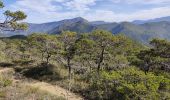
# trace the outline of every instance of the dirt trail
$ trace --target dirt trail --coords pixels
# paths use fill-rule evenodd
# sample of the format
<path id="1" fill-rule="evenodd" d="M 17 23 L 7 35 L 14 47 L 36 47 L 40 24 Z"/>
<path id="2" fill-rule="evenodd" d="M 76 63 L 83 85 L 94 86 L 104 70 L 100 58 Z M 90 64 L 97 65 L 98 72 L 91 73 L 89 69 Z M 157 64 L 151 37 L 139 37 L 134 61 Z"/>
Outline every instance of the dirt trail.
<path id="1" fill-rule="evenodd" d="M 56 95 L 64 97 L 68 99 L 69 100 L 84 100 L 79 96 L 75 95 L 75 94 L 68 91 L 67 90 L 60 87 L 56 85 L 56 86 L 43 82 L 36 82 L 38 83 L 28 84 L 33 87 L 37 87 L 41 90 L 46 91 L 54 95 Z"/>
<path id="2" fill-rule="evenodd" d="M 28 82 L 30 83 L 26 82 L 22 83 L 24 84 L 31 87 L 35 87 L 43 91 L 46 91 L 51 94 L 64 97 L 65 98 L 68 100 L 83 100 L 83 98 L 73 93 L 68 91 L 68 90 L 65 89 L 60 87 L 61 86 L 53 85 L 43 82 L 36 81 L 34 82 L 30 82 L 32 83 Z M 5 73 L 10 72 L 14 69 L 10 68 L 3 68 L 5 69 L 0 69 L 0 73 Z M 15 80 L 14 78 L 14 82 L 17 81 L 17 82 L 21 80 Z"/>
<path id="3" fill-rule="evenodd" d="M 13 72 L 15 71 L 11 68 L 2 68 L 4 69 L 0 69 L 0 73 L 6 73 Z"/>

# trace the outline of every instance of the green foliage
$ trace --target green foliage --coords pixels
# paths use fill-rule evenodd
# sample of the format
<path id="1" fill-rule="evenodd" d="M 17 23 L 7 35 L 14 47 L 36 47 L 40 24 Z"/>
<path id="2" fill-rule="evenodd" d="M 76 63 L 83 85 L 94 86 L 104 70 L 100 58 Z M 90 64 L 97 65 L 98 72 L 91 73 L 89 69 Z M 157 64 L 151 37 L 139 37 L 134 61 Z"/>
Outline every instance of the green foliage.
<path id="1" fill-rule="evenodd" d="M 134 100 L 138 99 L 142 100 L 159 99 L 157 98 L 162 99 L 164 98 L 169 99 L 169 96 L 165 97 L 163 95 L 167 93 L 169 94 L 170 86 L 170 79 L 166 78 L 163 76 L 157 76 L 152 73 L 148 73 L 146 76 L 145 73 L 134 67 L 130 67 L 132 68 L 129 68 L 117 71 L 108 72 L 104 71 L 102 72 L 100 77 L 96 77 L 96 79 L 93 79 L 92 84 L 91 82 L 90 90 L 93 90 L 89 93 L 91 94 L 87 94 L 88 98 L 92 99 L 111 100 L 113 99 L 118 100 Z M 163 94 L 159 93 L 161 92 L 164 91 L 164 93 Z"/>
<path id="2" fill-rule="evenodd" d="M 21 11 L 12 12 L 8 10 L 4 12 L 4 15 L 6 15 L 10 21 L 14 22 L 25 19 L 27 16 Z"/>
<path id="3" fill-rule="evenodd" d="M 24 23 L 20 23 L 12 22 L 11 23 L 10 22 L 11 26 L 14 30 L 27 30 L 28 26 L 28 25 Z"/>
<path id="4" fill-rule="evenodd" d="M 61 43 L 63 46 L 62 51 L 62 55 L 66 61 L 67 62 L 66 66 L 68 67 L 69 71 L 69 76 L 71 77 L 72 66 L 71 65 L 71 60 L 75 57 L 76 53 L 76 48 L 77 50 L 76 45 L 77 37 L 77 33 L 68 31 L 64 31 L 66 32 L 62 32 L 62 33 L 59 37 L 59 39 Z"/>
<path id="5" fill-rule="evenodd" d="M 97 66 L 97 68 L 98 74 L 101 68 L 103 63 L 104 63 L 105 59 L 109 59 L 109 55 L 111 54 L 113 49 L 119 44 L 121 45 L 121 43 L 119 37 L 117 37 L 113 35 L 112 34 L 112 33 L 102 30 L 95 30 L 95 32 L 94 30 L 90 36 L 93 41 L 95 41 L 95 46 L 94 44 L 95 50 L 94 54 Z"/>
<path id="6" fill-rule="evenodd" d="M 150 43 L 153 47 L 153 52 L 156 56 L 160 56 L 166 58 L 170 58 L 170 50 L 169 52 L 170 46 L 170 42 L 166 40 L 160 39 L 153 39 Z"/>
<path id="7" fill-rule="evenodd" d="M 94 40 L 99 41 L 96 43 L 103 44 L 101 46 L 105 44 L 108 45 L 105 43 L 107 43 L 112 40 L 112 35 L 113 37 L 112 33 L 108 32 L 109 31 L 100 30 L 96 30 L 92 32 L 91 36 Z"/>
<path id="8" fill-rule="evenodd" d="M 39 34 L 33 33 L 35 34 L 33 34 L 29 36 L 28 36 L 27 40 L 27 44 L 26 44 L 28 47 L 35 48 L 37 51 L 38 52 L 41 54 L 42 60 L 43 62 L 45 57 L 46 60 L 47 65 L 48 64 L 51 57 L 52 56 L 58 53 L 59 53 L 59 49 L 61 48 L 61 44 L 60 43 L 55 35 Z"/>
<path id="9" fill-rule="evenodd" d="M 16 60 L 21 58 L 21 53 L 18 47 L 20 46 L 18 45 L 22 42 L 21 41 L 16 39 L 12 40 L 7 39 L 3 41 L 6 43 L 6 44 L 4 52 L 6 57 L 5 61 L 6 60 L 7 61 L 11 61 L 15 59 Z"/>
<path id="10" fill-rule="evenodd" d="M 3 91 L 1 92 L 0 90 L 0 98 L 5 98 L 6 94 L 5 91 Z"/>
<path id="11" fill-rule="evenodd" d="M 6 43 L 0 40 L 0 61 L 4 61 L 6 58 L 5 52 L 3 51 L 5 51 Z"/>
<path id="12" fill-rule="evenodd" d="M 27 77 L 30 77 L 35 79 L 44 80 L 51 82 L 56 82 L 65 87 L 76 92 L 80 93 L 88 99 L 93 100 L 139 100 L 146 100 L 169 99 L 170 92 L 170 79 L 169 68 L 170 62 L 169 55 L 170 45 L 169 41 L 165 40 L 155 39 L 151 41 L 151 47 L 146 47 L 140 44 L 139 44 L 123 35 L 113 35 L 112 33 L 102 30 L 96 30 L 91 33 L 81 34 L 77 34 L 76 32 L 64 31 L 60 34 L 56 35 L 52 35 L 40 33 L 35 33 L 30 35 L 25 38 L 2 39 L 0 42 L 1 46 L 0 48 L 1 52 L 0 53 L 1 57 L 7 61 L 12 61 L 13 65 L 17 63 L 17 65 L 23 68 L 17 70 Z M 3 86 L 7 86 L 11 84 L 9 80 L 4 80 Z M 38 92 L 33 89 L 30 93 Z M 69 73 L 69 80 L 66 79 Z M 135 67 L 131 67 L 131 65 L 135 65 Z M 22 67 L 28 66 L 28 68 L 24 68 Z M 57 70 L 53 69 L 57 66 Z M 138 69 L 139 67 L 145 71 Z M 50 67 L 54 64 L 53 68 Z"/>
<path id="13" fill-rule="evenodd" d="M 71 84 L 74 92 L 78 92 L 82 94 L 88 99 L 93 100 L 166 100 L 170 99 L 170 74 L 168 73 L 170 70 L 170 42 L 166 40 L 158 39 L 153 39 L 150 43 L 151 46 L 147 48 L 140 44 L 136 43 L 132 40 L 121 34 L 119 35 L 114 35 L 110 32 L 102 30 L 96 30 L 92 32 L 84 34 L 78 34 L 75 32 L 68 31 L 64 31 L 60 34 L 56 35 L 51 35 L 39 33 L 34 33 L 26 37 L 26 39 L 4 39 L 0 40 L 0 61 L 11 61 L 15 64 L 17 63 L 21 66 L 28 65 L 28 63 L 36 61 L 39 63 L 41 58 L 41 62 L 45 61 L 45 66 L 42 62 L 41 66 L 31 68 L 25 71 L 25 76 L 33 77 L 38 79 L 41 76 L 46 76 L 43 78 L 50 80 L 47 75 L 56 75 L 56 77 L 52 77 L 53 80 L 58 77 L 57 81 L 62 81 L 64 86 L 70 88 Z M 6 19 L 0 26 L 4 30 L 26 30 L 28 26 L 24 23 L 17 23 L 23 20 L 27 17 L 22 11 L 18 11 L 12 12 L 8 10 L 4 12 Z M 0 87 L 7 87 L 12 85 L 12 81 L 10 78 L 0 75 Z M 50 67 L 52 61 L 57 63 L 59 67 L 63 64 L 66 65 L 70 72 L 66 72 L 64 68 L 61 68 L 58 72 L 54 72 L 54 69 Z M 35 94 L 39 92 L 39 88 L 27 88 L 26 94 Z M 91 26 L 86 23 L 86 24 L 79 26 L 79 32 L 84 31 L 87 26 L 88 30 L 92 30 Z M 0 98 L 5 97 L 6 93 L 2 93 L 0 90 Z M 0 8 L 3 8 L 4 6 L 2 1 L 0 1 Z M 69 81 L 65 79 L 68 73 L 70 77 Z M 123 23 L 125 27 L 129 23 Z M 144 70 L 144 72 L 137 68 L 138 67 Z M 129 65 L 137 65 L 134 67 Z M 143 33 L 139 35 L 143 36 Z M 74 24 L 72 27 L 74 28 Z M 137 35 L 131 34 L 135 36 Z"/>
<path id="14" fill-rule="evenodd" d="M 8 10 L 3 13 L 5 16 L 6 17 L 4 22 L 1 23 L 0 26 L 2 29 L 2 30 L 7 31 L 11 31 L 15 30 L 13 31 L 18 30 L 26 30 L 28 26 L 26 23 L 18 23 L 18 21 L 22 21 L 22 20 L 26 19 L 27 15 L 25 15 L 25 13 L 21 11 L 18 11 L 12 12 Z M 0 8 L 3 8 L 4 6 L 2 1 L 0 1 Z"/>
<path id="15" fill-rule="evenodd" d="M 80 62 L 79 65 L 85 67 L 83 68 L 88 68 L 90 70 L 92 69 L 91 62 L 94 62 L 95 56 L 94 57 L 95 52 L 95 48 L 94 47 L 96 43 L 94 42 L 96 41 L 94 41 L 89 38 L 89 34 L 82 34 L 76 42 L 76 49 L 77 47 L 76 52 L 75 61 Z"/>
<path id="16" fill-rule="evenodd" d="M 63 55 L 67 58 L 73 58 L 73 57 L 75 54 L 76 46 L 75 48 L 75 43 L 77 39 L 77 34 L 75 32 L 65 31 L 66 32 L 62 32 L 62 33 L 59 37 L 60 40 L 63 46 Z"/>
<path id="17" fill-rule="evenodd" d="M 3 2 L 1 0 L 0 2 L 0 8 L 3 8 L 4 6 Z"/>
<path id="18" fill-rule="evenodd" d="M 12 80 L 5 79 L 1 80 L 4 82 L 0 84 L 2 85 L 0 86 L 6 87 L 11 85 L 12 84 Z"/>
<path id="19" fill-rule="evenodd" d="M 166 40 L 157 39 L 153 39 L 150 43 L 152 46 L 152 48 L 147 50 L 142 50 L 137 56 L 141 61 L 141 66 L 143 66 L 142 69 L 144 69 L 146 71 L 152 70 L 153 71 L 162 71 L 160 70 L 166 71 L 170 71 L 170 62 L 169 64 L 170 58 L 170 42 Z"/>
<path id="20" fill-rule="evenodd" d="M 0 87 L 6 87 L 12 85 L 12 81 L 11 76 L 12 72 L 8 72 L 10 73 L 0 73 Z"/>
<path id="21" fill-rule="evenodd" d="M 79 36 L 81 37 L 76 41 L 76 46 L 78 50 L 77 49 L 78 54 L 89 54 L 93 52 L 95 44 L 95 41 L 94 41 L 90 39 L 89 38 L 89 34 L 83 34 Z"/>

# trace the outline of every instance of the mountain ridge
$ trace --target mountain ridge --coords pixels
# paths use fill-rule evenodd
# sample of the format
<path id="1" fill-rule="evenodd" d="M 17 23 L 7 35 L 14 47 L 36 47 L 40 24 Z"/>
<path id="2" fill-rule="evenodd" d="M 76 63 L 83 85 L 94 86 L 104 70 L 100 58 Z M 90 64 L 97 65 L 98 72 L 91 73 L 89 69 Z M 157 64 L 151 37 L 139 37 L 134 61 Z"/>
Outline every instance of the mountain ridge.
<path id="1" fill-rule="evenodd" d="M 146 20 L 136 20 L 132 21 L 132 23 L 137 24 L 142 24 L 150 22 L 158 22 L 165 21 L 170 22 L 170 16 L 168 16 L 164 17 L 158 18 Z"/>
<path id="2" fill-rule="evenodd" d="M 145 44 L 147 44 L 150 39 L 159 37 L 161 38 L 170 39 L 170 22 L 168 21 L 149 22 L 148 22 L 141 24 L 136 24 L 132 22 L 125 22 L 117 23 L 115 22 L 109 23 L 101 21 L 95 22 L 91 22 L 81 17 L 76 17 L 78 18 L 68 19 L 62 20 L 57 22 L 53 22 L 38 24 L 28 23 L 29 27 L 27 31 L 21 31 L 16 33 L 14 32 L 10 32 L 7 34 L 14 35 L 28 35 L 34 33 L 43 33 L 54 34 L 58 34 L 62 32 L 63 31 L 73 31 L 79 33 L 88 33 L 92 31 L 97 29 L 101 29 L 109 31 L 113 33 L 113 34 L 117 34 L 122 33 L 129 37 L 134 39 Z"/>

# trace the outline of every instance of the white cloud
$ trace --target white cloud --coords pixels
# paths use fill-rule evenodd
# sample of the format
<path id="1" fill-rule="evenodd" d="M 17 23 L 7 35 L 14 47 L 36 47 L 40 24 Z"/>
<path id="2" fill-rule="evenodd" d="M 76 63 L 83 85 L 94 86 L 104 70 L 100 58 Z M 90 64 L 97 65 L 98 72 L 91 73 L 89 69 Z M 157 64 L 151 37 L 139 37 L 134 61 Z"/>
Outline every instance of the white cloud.
<path id="1" fill-rule="evenodd" d="M 9 9 L 14 10 L 23 10 L 28 16 L 27 20 L 25 21 L 33 22 L 35 21 L 39 23 L 40 22 L 53 21 L 54 19 L 56 20 L 60 20 L 66 18 L 72 18 L 78 16 L 83 16 L 87 10 L 90 10 L 89 6 L 95 5 L 97 0 L 42 0 L 17 0 L 15 3 L 10 5 Z"/>
<path id="2" fill-rule="evenodd" d="M 39 0 L 19 0 L 17 1 L 16 2 L 16 3 L 12 5 L 11 6 L 12 9 L 17 9 L 15 10 L 21 9 L 27 11 L 31 11 L 41 13 L 55 12 L 56 11 L 62 9 L 61 6 L 57 6 L 52 4 L 53 1 L 57 1 L 61 2 L 63 0 L 43 0 L 45 1 Z"/>
<path id="3" fill-rule="evenodd" d="M 42 22 L 52 21 L 55 18 L 53 17 L 60 18 L 57 16 L 60 16 L 61 18 L 60 10 L 64 9 L 61 7 L 63 6 L 55 5 L 54 6 L 54 2 L 59 3 L 65 2 L 67 0 L 42 0 L 44 1 L 40 0 L 18 0 L 13 4 L 11 4 L 8 8 L 8 9 L 16 11 L 14 10 L 21 10 L 25 12 L 28 16 L 27 20 L 26 21 L 39 23 Z"/>
<path id="4" fill-rule="evenodd" d="M 85 15 L 85 18 L 89 19 L 93 21 L 100 20 L 109 21 L 107 22 L 112 22 L 117 21 L 115 22 L 126 21 L 132 21 L 137 19 L 140 20 L 144 20 L 156 18 L 167 16 L 169 16 L 170 14 L 170 7 L 161 7 L 159 8 L 155 8 L 147 10 L 141 10 L 139 11 L 126 14 L 122 13 L 115 13 L 112 11 L 99 10 L 89 14 Z"/>
<path id="5" fill-rule="evenodd" d="M 91 9 L 88 7 L 96 4 L 95 2 L 99 0 L 42 0 L 44 1 L 40 0 L 19 0 L 17 1 L 16 2 L 16 3 L 12 5 L 12 8 L 17 9 L 21 8 L 22 9 L 27 10 L 31 10 L 33 11 L 46 13 L 47 12 L 53 12 L 57 10 L 62 10 L 62 6 L 66 7 L 64 9 L 84 11 L 89 10 Z M 55 5 L 55 1 L 57 4 L 57 2 L 61 4 L 62 5 Z"/>
<path id="6" fill-rule="evenodd" d="M 76 9 L 75 10 L 83 11 L 90 10 L 89 6 L 97 4 L 95 2 L 98 0 L 73 0 L 71 1 L 65 3 L 67 4 L 63 4 L 70 9 L 74 9 L 72 10 Z"/>
<path id="7" fill-rule="evenodd" d="M 170 0 L 110 0 L 114 3 L 122 3 L 135 4 L 166 4 L 170 3 Z"/>
<path id="8" fill-rule="evenodd" d="M 150 19 L 157 18 L 161 17 L 168 16 L 170 15 L 170 7 L 158 7 L 160 8 L 155 8 L 148 10 L 144 10 L 137 12 L 136 12 L 131 15 L 130 14 L 129 20 L 138 19 Z"/>
<path id="9" fill-rule="evenodd" d="M 168 16 L 170 15 L 170 7 L 161 7 L 153 8 L 145 10 L 139 10 L 135 12 L 127 13 L 129 14 L 121 12 L 117 13 L 116 13 L 112 10 L 102 10 L 102 8 L 100 9 L 91 9 L 90 6 L 95 6 L 98 4 L 95 2 L 99 1 L 103 1 L 101 0 L 42 0 L 17 0 L 16 2 L 8 7 L 11 10 L 24 10 L 28 16 L 28 17 L 26 21 L 30 22 L 39 23 L 45 22 L 54 21 L 71 18 L 78 17 L 80 16 L 85 18 L 91 21 L 101 20 L 106 21 L 112 22 L 114 21 L 118 22 L 119 21 L 131 21 L 136 19 L 140 19 L 142 20 L 155 18 L 159 17 Z M 161 3 L 170 2 L 170 0 L 125 0 L 132 3 L 138 2 L 142 2 L 147 1 L 151 3 L 152 2 L 156 3 L 161 2 Z M 123 0 L 114 0 L 115 3 L 121 2 Z"/>

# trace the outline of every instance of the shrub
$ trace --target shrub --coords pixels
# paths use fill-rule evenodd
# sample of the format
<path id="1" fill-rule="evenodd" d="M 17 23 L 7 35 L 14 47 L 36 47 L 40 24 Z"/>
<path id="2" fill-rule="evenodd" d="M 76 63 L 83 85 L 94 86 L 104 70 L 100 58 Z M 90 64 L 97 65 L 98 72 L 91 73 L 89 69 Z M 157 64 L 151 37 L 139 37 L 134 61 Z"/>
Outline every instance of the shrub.
<path id="1" fill-rule="evenodd" d="M 5 98 L 6 94 L 5 91 L 0 91 L 0 99 L 3 98 Z"/>
<path id="2" fill-rule="evenodd" d="M 96 75 L 91 76 L 96 78 L 91 81 L 91 83 L 89 89 L 91 92 L 86 94 L 86 97 L 90 99 L 109 100 L 113 100 L 111 99 L 118 100 L 128 100 L 135 99 L 148 100 L 152 99 L 154 100 L 159 98 L 160 99 L 164 98 L 168 99 L 168 97 L 163 96 L 168 94 L 167 93 L 169 94 L 170 88 L 170 79 L 166 78 L 163 76 L 157 76 L 152 73 L 148 73 L 146 76 L 144 72 L 139 70 L 139 69 L 132 67 L 130 68 L 129 68 L 117 71 L 107 72 L 105 71 L 101 72 L 101 76 L 99 77 L 94 76 Z"/>

